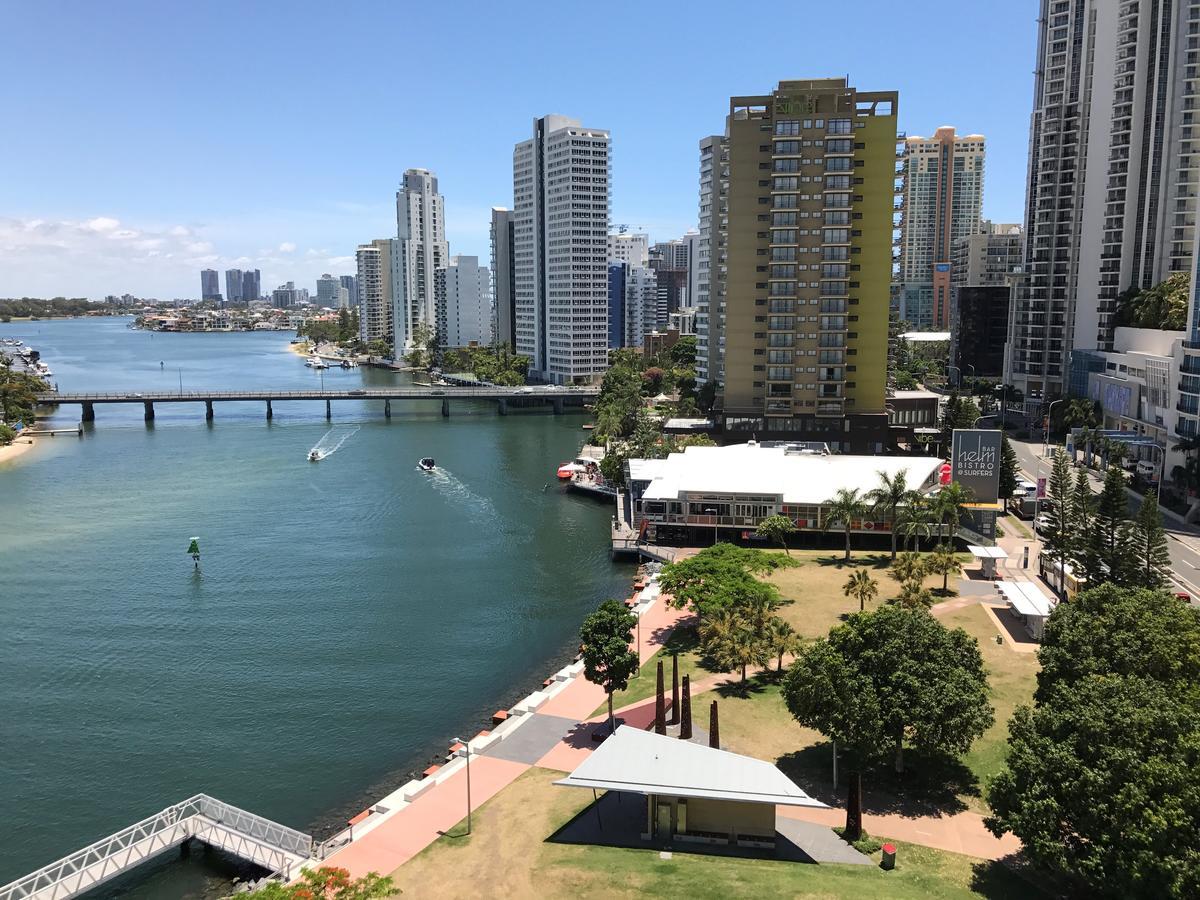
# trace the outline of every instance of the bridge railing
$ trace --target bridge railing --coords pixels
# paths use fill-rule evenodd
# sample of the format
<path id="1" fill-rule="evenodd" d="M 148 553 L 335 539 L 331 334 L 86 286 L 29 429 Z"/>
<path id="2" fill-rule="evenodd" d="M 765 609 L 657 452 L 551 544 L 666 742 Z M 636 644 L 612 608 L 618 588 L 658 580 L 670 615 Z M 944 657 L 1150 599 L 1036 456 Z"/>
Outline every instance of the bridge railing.
<path id="1" fill-rule="evenodd" d="M 406 388 L 360 389 L 335 391 L 325 390 L 274 391 L 270 390 L 162 392 L 158 391 L 132 392 L 43 392 L 36 395 L 39 402 L 50 403 L 102 402 L 107 401 L 142 402 L 146 401 L 157 402 L 221 400 L 308 399 L 415 399 L 472 398 L 495 399 L 499 397 L 526 398 L 558 398 L 595 396 L 598 390 L 589 388 L 541 389 L 528 390 L 502 387 L 484 388 L 458 388 L 453 386 L 439 389 Z"/>
<path id="2" fill-rule="evenodd" d="M 199 815 L 274 848 L 307 858 L 311 856 L 313 842 L 311 837 L 203 794 L 199 794 L 167 808 L 0 888 L 0 900 L 23 900 L 44 891 L 51 891 L 64 882 L 124 853 L 144 841 L 161 835 L 168 845 L 193 836 L 192 820 Z M 145 857 L 125 861 L 125 866 L 139 862 Z"/>

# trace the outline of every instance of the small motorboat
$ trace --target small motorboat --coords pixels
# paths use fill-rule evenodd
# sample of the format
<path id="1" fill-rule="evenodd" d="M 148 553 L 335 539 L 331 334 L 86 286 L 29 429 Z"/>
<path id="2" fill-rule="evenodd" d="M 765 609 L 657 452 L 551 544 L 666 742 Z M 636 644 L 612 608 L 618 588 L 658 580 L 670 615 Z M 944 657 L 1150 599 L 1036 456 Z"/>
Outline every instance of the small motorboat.
<path id="1" fill-rule="evenodd" d="M 321 452 L 317 448 L 310 451 L 308 456 L 308 460 L 312 462 L 316 462 L 321 460 L 322 456 Z"/>
<path id="2" fill-rule="evenodd" d="M 324 360 L 315 355 L 306 360 L 306 366 L 316 369 L 325 369 L 329 368 L 329 364 Z"/>
<path id="3" fill-rule="evenodd" d="M 418 462 L 418 467 L 423 471 L 427 472 L 432 471 L 436 468 L 436 464 L 434 458 L 430 457 L 423 457 Z"/>

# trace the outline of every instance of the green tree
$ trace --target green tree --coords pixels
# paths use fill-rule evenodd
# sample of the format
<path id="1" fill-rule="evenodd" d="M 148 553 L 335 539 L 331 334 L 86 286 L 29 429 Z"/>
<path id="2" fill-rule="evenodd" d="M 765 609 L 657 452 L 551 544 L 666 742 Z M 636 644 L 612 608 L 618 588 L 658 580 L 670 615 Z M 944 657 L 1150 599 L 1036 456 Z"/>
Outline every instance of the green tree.
<path id="1" fill-rule="evenodd" d="M 723 671 L 740 670 L 740 681 L 746 683 L 748 665 L 765 665 L 770 657 L 771 649 L 767 641 L 767 617 L 760 618 L 757 623 L 747 609 L 735 607 L 723 609 L 706 619 L 700 630 L 701 646 L 705 654 Z"/>
<path id="2" fill-rule="evenodd" d="M 918 552 L 907 552 L 899 555 L 891 567 L 889 573 L 892 577 L 903 585 L 912 582 L 921 583 L 928 572 L 926 561 Z"/>
<path id="3" fill-rule="evenodd" d="M 50 387 L 44 380 L 23 372 L 16 371 L 6 362 L 0 362 L 0 419 L 11 425 L 21 423 L 27 426 L 33 425 L 36 419 L 37 393 L 47 391 Z"/>
<path id="4" fill-rule="evenodd" d="M 850 535 L 853 522 L 861 519 L 868 514 L 868 505 L 859 495 L 858 489 L 839 488 L 833 498 L 826 501 L 822 526 L 825 531 L 838 524 L 843 525 L 845 541 L 844 561 L 850 561 L 851 557 Z"/>
<path id="5" fill-rule="evenodd" d="M 1131 288 L 1117 297 L 1116 324 L 1141 328 L 1183 331 L 1187 325 L 1187 318 L 1190 278 L 1188 272 L 1177 272 L 1151 288 L 1140 290 Z"/>
<path id="6" fill-rule="evenodd" d="M 1147 494 L 1143 499 L 1129 535 L 1130 565 L 1131 583 L 1152 588 L 1161 588 L 1167 584 L 1171 565 L 1168 545 L 1157 497 Z"/>
<path id="7" fill-rule="evenodd" d="M 943 592 L 948 591 L 948 579 L 950 575 L 958 575 L 962 573 L 963 567 L 952 547 L 946 544 L 939 544 L 930 555 L 927 560 L 928 569 L 934 574 L 943 574 Z"/>
<path id="8" fill-rule="evenodd" d="M 638 654 L 630 648 L 637 619 L 619 600 L 606 600 L 584 620 L 580 633 L 585 679 L 603 688 L 607 699 L 610 734 L 614 729 L 613 692 L 625 689 L 639 662 Z"/>
<path id="9" fill-rule="evenodd" d="M 739 547 L 728 543 L 717 543 L 686 559 L 664 566 L 660 576 L 660 587 L 670 598 L 671 606 L 690 609 L 701 622 L 723 609 L 762 600 L 778 603 L 778 590 L 774 586 L 757 580 L 756 576 L 792 564 L 790 559 L 756 549 Z"/>
<path id="10" fill-rule="evenodd" d="M 912 549 L 919 549 L 921 538 L 928 538 L 934 535 L 936 528 L 933 510 L 929 500 L 923 496 L 914 495 L 913 499 L 901 509 L 900 521 L 897 529 L 905 539 L 906 546 Z"/>
<path id="11" fill-rule="evenodd" d="M 671 360 L 676 366 L 689 369 L 694 368 L 697 355 L 697 337 L 693 335 L 682 335 L 668 352 Z"/>
<path id="12" fill-rule="evenodd" d="M 791 519 L 782 515 L 773 515 L 763 519 L 757 527 L 756 534 L 761 537 L 778 542 L 785 551 L 785 554 L 790 555 L 786 541 L 788 535 L 796 531 L 795 525 Z"/>
<path id="13" fill-rule="evenodd" d="M 1056 563 L 1065 564 L 1069 561 L 1075 548 L 1075 538 L 1071 529 L 1071 501 L 1072 487 L 1069 463 L 1064 453 L 1056 448 L 1053 456 L 1053 460 L 1048 482 L 1049 509 L 1047 513 L 1048 525 L 1042 532 L 1043 547 L 1042 554 Z"/>
<path id="14" fill-rule="evenodd" d="M 769 653 L 777 657 L 777 672 L 782 672 L 784 654 L 797 652 L 801 645 L 800 637 L 788 622 L 778 616 L 772 616 L 768 623 L 765 635 L 765 645 Z"/>
<path id="15" fill-rule="evenodd" d="M 929 610 L 934 604 L 934 598 L 932 592 L 924 587 L 920 582 L 910 581 L 902 583 L 900 592 L 896 597 L 889 600 L 889 604 L 895 605 L 910 609 L 920 609 Z"/>
<path id="16" fill-rule="evenodd" d="M 1130 583 L 1131 556 L 1129 512 L 1125 473 L 1116 466 L 1110 466 L 1106 473 L 1103 487 L 1097 502 L 1092 537 L 1092 546 L 1109 581 L 1119 585 Z"/>
<path id="17" fill-rule="evenodd" d="M 273 881 L 254 891 L 253 896 L 259 900 L 373 900 L 392 896 L 396 890 L 392 878 L 381 876 L 374 872 L 353 880 L 348 870 L 343 868 L 322 866 L 316 869 L 304 869 L 297 881 L 287 884 Z"/>
<path id="18" fill-rule="evenodd" d="M 891 536 L 891 560 L 895 561 L 897 554 L 897 535 L 898 511 L 901 506 L 914 501 L 915 492 L 909 489 L 906 470 L 899 470 L 893 475 L 881 470 L 877 474 L 879 478 L 879 485 L 866 493 L 865 499 L 872 504 L 872 510 L 876 512 L 883 510 L 886 514 Z"/>
<path id="19" fill-rule="evenodd" d="M 4 423 L 0 423 L 0 446 L 7 446 L 13 443 L 18 433 L 14 428 Z"/>
<path id="20" fill-rule="evenodd" d="M 873 611 L 852 614 L 846 622 L 799 654 L 784 679 L 782 693 L 787 708 L 801 725 L 818 730 L 846 750 L 848 774 L 846 838 L 853 841 L 861 837 L 861 779 L 864 768 L 890 752 L 899 771 L 903 771 L 905 746 L 927 753 L 962 754 L 992 723 L 993 717 L 981 655 L 976 640 L 961 629 L 948 630 L 927 612 L 887 604 Z"/>
<path id="21" fill-rule="evenodd" d="M 696 400 L 700 410 L 706 414 L 711 412 L 715 404 L 719 389 L 718 383 L 714 380 L 710 379 L 700 386 L 696 396 Z"/>
<path id="22" fill-rule="evenodd" d="M 866 602 L 874 600 L 878 593 L 878 586 L 865 569 L 856 569 L 848 578 L 843 587 L 844 596 L 856 599 L 860 602 L 860 612 L 865 610 Z"/>
<path id="23" fill-rule="evenodd" d="M 1109 584 L 1083 590 L 1072 603 L 1059 604 L 1047 621 L 1039 655 L 1038 698 L 1056 683 L 1076 681 L 1093 674 L 1130 675 L 1180 683 L 1200 683 L 1200 618 L 1194 609 L 1164 592 L 1141 588 L 1122 588 Z"/>
<path id="24" fill-rule="evenodd" d="M 1011 498 L 1017 484 L 1018 476 L 1018 462 L 1016 454 L 1006 434 L 1002 438 L 999 496 L 1003 501 Z"/>
<path id="25" fill-rule="evenodd" d="M 972 501 L 973 495 L 971 491 L 957 482 L 952 481 L 941 488 L 933 499 L 934 509 L 941 527 L 940 533 L 947 540 L 953 541 L 959 527 L 964 506 Z"/>

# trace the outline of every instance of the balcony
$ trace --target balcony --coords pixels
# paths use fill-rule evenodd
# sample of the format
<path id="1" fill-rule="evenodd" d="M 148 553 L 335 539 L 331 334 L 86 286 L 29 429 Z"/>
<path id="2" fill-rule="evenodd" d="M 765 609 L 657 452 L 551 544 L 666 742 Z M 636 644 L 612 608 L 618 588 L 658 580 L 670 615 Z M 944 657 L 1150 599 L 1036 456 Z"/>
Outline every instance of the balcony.
<path id="1" fill-rule="evenodd" d="M 844 404 L 842 400 L 822 400 L 817 403 L 816 410 L 817 417 L 841 417 L 844 413 Z"/>

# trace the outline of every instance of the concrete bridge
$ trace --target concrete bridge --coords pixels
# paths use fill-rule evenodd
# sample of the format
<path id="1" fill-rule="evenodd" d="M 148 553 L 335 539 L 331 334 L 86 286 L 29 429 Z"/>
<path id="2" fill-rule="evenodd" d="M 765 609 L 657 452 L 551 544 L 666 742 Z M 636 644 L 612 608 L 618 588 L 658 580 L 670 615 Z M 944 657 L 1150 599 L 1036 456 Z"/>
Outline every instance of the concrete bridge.
<path id="1" fill-rule="evenodd" d="M 275 877 L 288 881 L 298 876 L 303 865 L 312 864 L 321 851 L 310 836 L 203 794 L 198 794 L 4 886 L 0 886 L 0 900 L 60 900 L 77 896 L 129 871 L 144 862 L 193 839 L 224 850 L 264 868 Z"/>
<path id="2" fill-rule="evenodd" d="M 506 415 L 511 407 L 551 406 L 555 414 L 561 414 L 569 407 L 579 407 L 595 401 L 598 395 L 597 387 L 513 387 L 485 386 L 475 387 L 432 386 L 426 387 L 335 390 L 272 391 L 268 390 L 168 392 L 154 391 L 116 393 L 88 392 L 67 393 L 45 392 L 37 395 L 38 403 L 50 405 L 79 404 L 82 422 L 94 422 L 96 405 L 111 404 L 142 404 L 147 422 L 154 420 L 156 403 L 203 403 L 206 420 L 214 419 L 214 405 L 220 402 L 265 402 L 267 419 L 273 418 L 273 402 L 303 400 L 325 400 L 326 419 L 332 418 L 331 404 L 335 401 L 383 400 L 385 416 L 390 417 L 392 401 L 421 401 L 440 400 L 442 416 L 450 416 L 450 400 L 490 401 L 496 403 L 501 415 Z"/>

